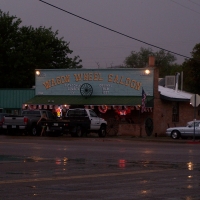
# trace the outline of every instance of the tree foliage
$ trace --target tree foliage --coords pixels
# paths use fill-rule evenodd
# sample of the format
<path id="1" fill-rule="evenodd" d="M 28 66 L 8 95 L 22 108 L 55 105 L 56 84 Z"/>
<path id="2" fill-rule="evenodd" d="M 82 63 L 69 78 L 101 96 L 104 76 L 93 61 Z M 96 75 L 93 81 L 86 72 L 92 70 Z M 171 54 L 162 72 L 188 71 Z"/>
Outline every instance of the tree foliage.
<path id="1" fill-rule="evenodd" d="M 0 87 L 3 88 L 5 87 L 10 88 L 28 88 L 32 87 L 35 83 L 35 69 L 46 69 L 69 68 L 81 68 L 81 61 L 78 55 L 73 58 L 68 57 L 73 51 L 69 49 L 69 43 L 63 40 L 63 38 L 58 38 L 58 31 L 53 32 L 51 28 L 40 27 L 38 28 L 34 28 L 30 26 L 20 26 L 21 20 L 14 16 L 9 16 L 9 13 L 3 13 L 0 9 Z"/>
<path id="2" fill-rule="evenodd" d="M 141 48 L 139 52 L 132 51 L 130 55 L 127 57 L 125 59 L 124 63 L 127 68 L 143 68 L 148 66 L 149 55 L 150 56 L 154 56 L 155 58 L 155 66 L 159 68 L 160 73 L 160 77 L 165 77 L 163 76 L 167 75 L 171 74 L 171 71 L 173 66 L 178 67 L 178 65 L 174 63 L 176 61 L 176 57 L 168 52 L 164 51 L 165 50 L 160 50 L 157 52 L 152 52 L 154 51 L 150 48 L 144 49 L 146 48 Z"/>
<path id="3" fill-rule="evenodd" d="M 198 44 L 196 44 L 191 53 L 192 58 L 190 59 L 185 60 L 185 61 L 183 64 L 183 68 L 184 80 L 183 78 L 184 86 L 184 90 L 188 91 L 193 93 L 200 94 L 200 85 L 199 87 L 200 79 L 200 43 Z"/>

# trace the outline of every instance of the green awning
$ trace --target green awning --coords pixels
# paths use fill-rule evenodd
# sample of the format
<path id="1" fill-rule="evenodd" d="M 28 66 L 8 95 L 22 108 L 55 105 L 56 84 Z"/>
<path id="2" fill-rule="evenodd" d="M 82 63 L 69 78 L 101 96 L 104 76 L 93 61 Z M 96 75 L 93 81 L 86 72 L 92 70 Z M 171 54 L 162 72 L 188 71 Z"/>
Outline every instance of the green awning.
<path id="1" fill-rule="evenodd" d="M 92 105 L 128 105 L 132 106 L 137 105 L 141 105 L 141 100 L 142 102 L 141 96 L 92 96 L 85 98 L 87 97 L 79 96 L 74 96 L 54 95 L 38 95 L 33 98 L 25 102 L 24 103 L 24 104 L 35 105 L 35 104 L 40 105 L 38 104 L 45 105 Z M 153 107 L 153 97 L 151 96 L 147 96 L 146 108 L 147 107 Z"/>

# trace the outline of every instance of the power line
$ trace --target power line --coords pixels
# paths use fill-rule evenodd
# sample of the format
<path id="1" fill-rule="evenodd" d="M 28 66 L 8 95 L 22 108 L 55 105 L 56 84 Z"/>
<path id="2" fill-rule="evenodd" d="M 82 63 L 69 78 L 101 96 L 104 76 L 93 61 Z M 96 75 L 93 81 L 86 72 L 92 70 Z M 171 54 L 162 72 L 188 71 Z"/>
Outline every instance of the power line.
<path id="1" fill-rule="evenodd" d="M 191 59 L 190 57 L 174 52 L 163 48 L 157 46 L 144 41 L 138 39 L 125 34 L 117 31 L 113 29 L 107 27 L 92 21 L 77 15 L 61 8 L 49 3 L 42 0 L 38 0 L 41 2 L 57 9 L 67 13 L 81 19 L 98 26 L 108 30 L 114 32 L 118 34 L 126 37 L 131 39 L 142 43 L 148 45 L 159 49 L 173 54 L 186 58 Z"/>
<path id="2" fill-rule="evenodd" d="M 200 4 L 197 3 L 191 0 L 187 0 L 190 1 L 192 3 L 197 5 L 200 6 Z"/>
<path id="3" fill-rule="evenodd" d="M 198 14 L 200 14 L 200 12 L 198 12 L 190 8 L 179 3 L 173 0 L 171 0 L 172 2 L 177 4 L 189 10 Z M 190 1 L 193 3 L 195 2 Z M 197 5 L 198 5 L 198 4 L 197 3 Z"/>

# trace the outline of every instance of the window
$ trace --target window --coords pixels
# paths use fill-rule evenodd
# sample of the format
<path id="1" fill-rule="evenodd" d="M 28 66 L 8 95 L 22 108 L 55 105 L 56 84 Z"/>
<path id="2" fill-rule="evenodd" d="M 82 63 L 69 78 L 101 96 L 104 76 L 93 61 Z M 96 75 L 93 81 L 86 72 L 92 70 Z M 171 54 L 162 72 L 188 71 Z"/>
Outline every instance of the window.
<path id="1" fill-rule="evenodd" d="M 199 122 L 195 122 L 194 124 L 193 120 L 190 124 L 187 124 L 191 127 L 194 127 L 195 124 L 195 127 L 200 127 L 200 123 Z"/>
<path id="2" fill-rule="evenodd" d="M 79 109 L 75 110 L 69 110 L 67 114 L 67 116 L 72 117 L 83 117 L 87 116 L 87 115 L 86 111 L 82 109 L 83 110 L 77 110 Z"/>
<path id="3" fill-rule="evenodd" d="M 93 110 L 89 110 L 90 116 L 93 117 L 99 117 L 97 115 Z"/>
<path id="4" fill-rule="evenodd" d="M 178 102 L 174 102 L 176 103 L 173 103 L 172 110 L 172 122 L 179 122 L 179 106 Z"/>
<path id="5" fill-rule="evenodd" d="M 31 110 L 29 111 L 24 111 L 23 114 L 37 115 L 40 115 L 40 111 Z"/>

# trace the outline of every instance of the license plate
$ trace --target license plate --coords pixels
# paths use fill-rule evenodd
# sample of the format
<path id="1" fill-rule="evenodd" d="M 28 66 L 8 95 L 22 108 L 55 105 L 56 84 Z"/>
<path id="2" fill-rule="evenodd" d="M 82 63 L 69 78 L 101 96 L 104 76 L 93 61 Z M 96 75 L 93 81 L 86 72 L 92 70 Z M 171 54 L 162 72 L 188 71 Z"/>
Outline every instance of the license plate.
<path id="1" fill-rule="evenodd" d="M 58 123 L 54 123 L 54 126 L 58 126 Z"/>
<path id="2" fill-rule="evenodd" d="M 14 125 L 12 125 L 12 128 L 16 128 L 16 126 Z"/>

